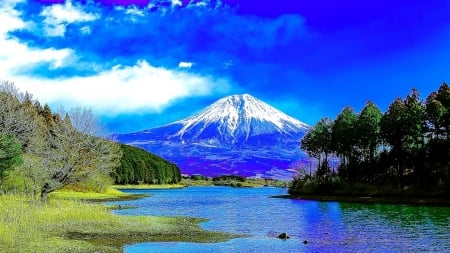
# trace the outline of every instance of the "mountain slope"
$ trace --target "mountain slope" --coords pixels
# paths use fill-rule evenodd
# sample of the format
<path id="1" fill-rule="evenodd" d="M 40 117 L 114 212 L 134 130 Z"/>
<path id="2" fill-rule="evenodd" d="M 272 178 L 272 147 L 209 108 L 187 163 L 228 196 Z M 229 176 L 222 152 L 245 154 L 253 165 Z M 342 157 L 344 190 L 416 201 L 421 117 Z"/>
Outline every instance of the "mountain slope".
<path id="1" fill-rule="evenodd" d="M 291 177 L 294 168 L 304 155 L 299 148 L 300 139 L 308 129 L 307 125 L 289 116 L 269 105 L 247 94 L 229 96 L 221 99 L 206 108 L 197 115 L 159 127 L 140 132 L 116 136 L 119 141 L 146 149 L 176 163 L 185 174 L 200 174 L 212 176 L 224 174 L 238 174 L 242 176 L 287 177 Z"/>

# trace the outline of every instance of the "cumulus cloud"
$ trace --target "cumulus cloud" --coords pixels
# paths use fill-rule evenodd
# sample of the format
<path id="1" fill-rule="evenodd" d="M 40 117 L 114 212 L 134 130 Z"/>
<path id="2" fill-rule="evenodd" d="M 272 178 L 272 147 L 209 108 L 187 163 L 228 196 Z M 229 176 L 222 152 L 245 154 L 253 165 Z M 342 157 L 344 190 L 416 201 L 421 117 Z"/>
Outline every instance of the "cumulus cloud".
<path id="1" fill-rule="evenodd" d="M 180 63 L 179 61 L 178 67 L 181 68 L 188 68 L 188 69 L 192 67 L 194 65 L 192 64 L 194 63 L 190 62 L 181 61 Z"/>
<path id="2" fill-rule="evenodd" d="M 73 51 L 69 49 L 62 49 L 48 48 L 42 49 L 29 47 L 25 44 L 21 43 L 18 39 L 10 37 L 7 33 L 11 31 L 24 28 L 26 23 L 20 19 L 20 13 L 13 8 L 18 1 L 6 1 L 0 8 L 0 23 L 2 24 L 0 32 L 0 77 L 5 78 L 17 72 L 21 69 L 34 64 L 43 63 L 47 63 L 52 68 L 58 68 L 63 66 L 73 59 Z"/>
<path id="3" fill-rule="evenodd" d="M 172 6 L 182 6 L 183 4 L 181 0 L 172 0 L 171 3 L 172 1 Z"/>
<path id="4" fill-rule="evenodd" d="M 15 9 L 14 6 L 22 1 L 18 0 L 5 0 L 0 6 L 0 36 L 5 37 L 10 30 L 14 30 L 23 28 L 26 24 L 18 17 L 20 16 L 20 12 Z"/>
<path id="5" fill-rule="evenodd" d="M 106 114 L 114 114 L 126 112 L 134 112 L 142 110 L 153 111 L 159 111 L 172 102 L 177 99 L 189 96 L 209 95 L 213 89 L 225 89 L 228 85 L 228 81 L 174 71 L 163 68 L 158 68 L 150 65 L 145 61 L 141 61 L 132 66 L 116 66 L 110 70 L 99 73 L 97 75 L 86 77 L 78 77 L 59 80 L 37 79 L 31 79 L 27 77 L 16 77 L 16 83 L 20 88 L 28 91 L 42 100 L 57 103 L 69 104 L 73 106 L 78 105 L 83 105 L 91 107 L 96 111 Z"/>
<path id="6" fill-rule="evenodd" d="M 180 6 L 180 0 L 165 1 L 158 5 L 156 0 L 143 7 L 132 6 L 103 8 L 92 1 L 68 1 L 58 4 L 44 5 L 24 0 L 0 0 L 0 78 L 14 81 L 17 86 L 34 94 L 38 99 L 51 105 L 88 106 L 103 114 L 117 114 L 144 111 L 157 112 L 169 107 L 173 101 L 195 96 L 221 95 L 238 85 L 231 80 L 248 76 L 248 80 L 241 81 L 248 86 L 252 81 L 262 85 L 260 80 L 265 71 L 257 71 L 257 79 L 251 74 L 248 62 L 276 61 L 271 48 L 279 48 L 299 37 L 303 27 L 303 20 L 297 16 L 282 16 L 273 20 L 239 16 L 219 1 L 192 1 L 186 6 Z"/>
<path id="7" fill-rule="evenodd" d="M 97 19 L 98 15 L 91 13 L 85 12 L 80 5 L 73 5 L 71 0 L 67 0 L 64 4 L 54 4 L 44 8 L 40 14 L 41 16 L 45 17 L 44 21 L 45 27 L 45 31 L 47 36 L 64 36 L 66 29 L 66 25 L 73 23 L 78 23 L 92 21 Z"/>
<path id="8" fill-rule="evenodd" d="M 0 23 L 9 25 L 1 25 L 0 36 L 0 79 L 7 79 L 13 81 L 19 89 L 30 92 L 43 103 L 48 103 L 54 106 L 62 105 L 66 107 L 79 106 L 91 107 L 95 111 L 104 115 L 111 115 L 123 113 L 146 111 L 155 112 L 162 110 L 175 100 L 191 96 L 200 96 L 222 91 L 230 86 L 227 80 L 205 75 L 184 72 L 180 70 L 172 70 L 167 68 L 152 66 L 147 60 L 139 60 L 131 64 L 124 64 L 118 63 L 111 67 L 106 64 L 91 74 L 66 77 L 62 76 L 57 77 L 35 76 L 22 70 L 31 69 L 35 66 L 45 65 L 48 76 L 58 70 L 70 67 L 77 67 L 85 56 L 81 55 L 82 51 L 78 51 L 69 47 L 34 47 L 9 34 L 15 31 L 25 29 L 30 20 L 23 20 L 20 12 L 16 10 L 17 1 L 8 1 L 0 4 Z M 64 22 L 76 22 L 89 20 L 97 16 L 93 14 L 87 14 L 73 6 L 69 1 L 62 5 L 55 4 L 42 11 Z M 102 63 L 98 62 L 86 62 L 85 64 L 95 66 Z M 65 12 L 71 14 L 63 19 L 62 14 Z"/>

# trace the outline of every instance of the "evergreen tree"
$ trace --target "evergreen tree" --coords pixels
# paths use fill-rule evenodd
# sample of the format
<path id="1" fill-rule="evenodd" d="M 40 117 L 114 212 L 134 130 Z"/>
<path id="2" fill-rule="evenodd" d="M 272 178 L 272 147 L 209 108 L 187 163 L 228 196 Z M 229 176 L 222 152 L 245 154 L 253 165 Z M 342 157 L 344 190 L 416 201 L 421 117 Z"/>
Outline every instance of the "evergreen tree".
<path id="1" fill-rule="evenodd" d="M 361 176 L 365 178 L 366 181 L 371 181 L 375 173 L 376 165 L 375 159 L 377 150 L 381 143 L 380 134 L 380 125 L 382 114 L 378 107 L 372 102 L 368 101 L 363 109 L 360 114 L 357 121 L 356 128 L 356 134 L 359 147 L 361 151 L 363 164 L 361 164 Z"/>
<path id="2" fill-rule="evenodd" d="M 342 177 L 348 180 L 350 179 L 350 176 L 354 174 L 353 172 L 356 167 L 355 163 L 356 153 L 356 141 L 355 128 L 357 120 L 357 116 L 354 112 L 352 108 L 346 106 L 337 117 L 333 124 L 332 131 L 332 137 L 333 149 L 336 154 L 340 157 L 340 161 L 339 172 Z M 352 174 L 349 172 L 352 171 Z"/>
<path id="3" fill-rule="evenodd" d="M 16 165 L 21 162 L 21 156 L 22 152 L 20 143 L 18 141 L 14 136 L 0 132 L 0 184 L 4 177 L 6 172 Z"/>
<path id="4" fill-rule="evenodd" d="M 318 175 L 322 176 L 328 173 L 329 171 L 328 159 L 330 154 L 333 152 L 332 133 L 333 122 L 328 118 L 323 118 L 313 127 L 309 131 L 304 137 L 301 142 L 301 148 L 308 152 L 311 156 L 316 158 L 319 160 L 318 171 Z M 323 163 L 322 160 L 322 155 L 323 157 Z"/>

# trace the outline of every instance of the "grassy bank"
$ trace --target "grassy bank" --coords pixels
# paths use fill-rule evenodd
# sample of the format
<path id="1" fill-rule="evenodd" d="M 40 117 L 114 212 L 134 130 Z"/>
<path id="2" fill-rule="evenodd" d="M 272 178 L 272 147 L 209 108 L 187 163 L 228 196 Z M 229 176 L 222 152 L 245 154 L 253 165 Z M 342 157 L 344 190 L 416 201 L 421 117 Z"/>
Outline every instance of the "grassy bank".
<path id="1" fill-rule="evenodd" d="M 337 180 L 331 180 L 322 182 L 306 179 L 308 180 L 297 180 L 289 190 L 290 196 L 284 196 L 289 198 L 325 201 L 356 202 L 357 203 L 381 203 L 402 204 L 431 205 L 450 206 L 450 200 L 446 194 L 442 191 L 426 191 L 411 187 L 400 188 L 389 185 L 373 185 L 365 183 L 344 183 Z"/>
<path id="2" fill-rule="evenodd" d="M 200 219 L 180 217 L 138 217 L 120 216 L 112 214 L 109 208 L 100 204 L 89 204 L 81 201 L 52 198 L 45 204 L 16 195 L 1 195 L 0 200 L 0 252 L 121 252 L 123 245 L 140 242 L 157 241 L 181 241 L 204 242 L 214 242 L 226 240 L 236 236 L 202 230 L 197 224 L 205 220 Z"/>
<path id="3" fill-rule="evenodd" d="M 72 200 L 79 200 L 93 202 L 100 202 L 120 200 L 129 200 L 138 199 L 149 195 L 143 194 L 127 194 L 117 189 L 111 188 L 106 191 L 107 192 L 102 193 L 94 192 L 85 192 L 73 191 L 69 189 L 65 189 L 51 193 L 49 196 L 53 199 Z"/>

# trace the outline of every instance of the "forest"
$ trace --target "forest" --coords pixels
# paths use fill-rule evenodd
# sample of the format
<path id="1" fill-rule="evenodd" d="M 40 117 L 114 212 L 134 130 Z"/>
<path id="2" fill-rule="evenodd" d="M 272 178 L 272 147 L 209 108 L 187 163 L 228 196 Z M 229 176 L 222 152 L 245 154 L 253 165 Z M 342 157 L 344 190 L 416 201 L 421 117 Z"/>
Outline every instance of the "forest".
<path id="1" fill-rule="evenodd" d="M 120 165 L 116 170 L 114 174 L 116 184 L 173 184 L 181 181 L 181 174 L 179 168 L 174 164 L 142 149 L 128 145 L 120 144 L 120 146 L 122 153 L 122 157 Z"/>
<path id="2" fill-rule="evenodd" d="M 10 81 L 0 81 L 0 194 L 7 192 L 26 194 L 31 197 L 40 196 L 41 200 L 45 200 L 48 194 L 59 189 L 68 188 L 101 192 L 106 190 L 113 182 L 120 183 L 177 183 L 180 179 L 180 172 L 178 167 L 156 156 L 139 149 L 117 143 L 108 139 L 98 121 L 90 109 L 74 108 L 68 111 L 61 109 L 55 114 L 47 104 L 42 105 L 29 94 L 20 92 Z"/>
<path id="3" fill-rule="evenodd" d="M 312 194 L 394 196 L 435 196 L 446 197 L 450 196 L 450 177 L 449 173 L 450 159 L 450 87 L 444 82 L 438 89 L 427 96 L 425 100 L 421 99 L 418 89 L 414 89 L 403 99 L 399 97 L 392 102 L 384 114 L 373 102 L 368 101 L 360 113 L 356 113 L 352 107 L 345 107 L 333 120 L 327 117 L 323 118 L 307 132 L 301 141 L 301 147 L 317 165 L 314 173 L 310 172 L 309 168 L 300 168 L 289 191 L 292 195 Z"/>

